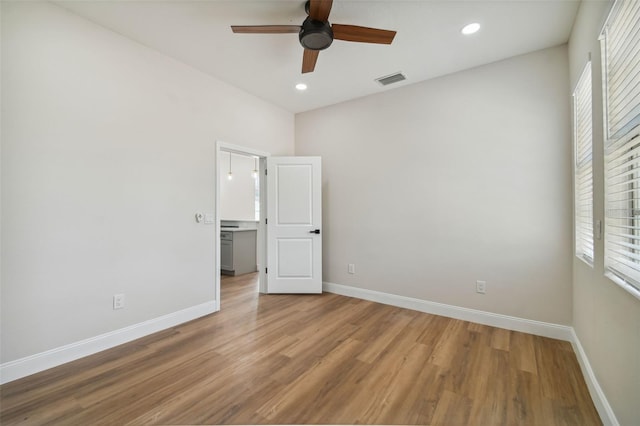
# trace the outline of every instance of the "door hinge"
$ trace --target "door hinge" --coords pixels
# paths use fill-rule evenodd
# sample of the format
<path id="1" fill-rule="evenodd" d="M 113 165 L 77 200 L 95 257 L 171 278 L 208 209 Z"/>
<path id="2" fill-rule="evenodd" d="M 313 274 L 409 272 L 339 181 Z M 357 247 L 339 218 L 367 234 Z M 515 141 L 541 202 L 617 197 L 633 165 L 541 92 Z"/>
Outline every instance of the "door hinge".
<path id="1" fill-rule="evenodd" d="M 265 218 L 265 224 L 268 224 L 268 218 Z"/>
<path id="2" fill-rule="evenodd" d="M 269 170 L 265 169 L 265 175 L 268 175 L 268 171 Z"/>
<path id="3" fill-rule="evenodd" d="M 265 274 L 268 274 L 268 268 L 265 268 Z"/>

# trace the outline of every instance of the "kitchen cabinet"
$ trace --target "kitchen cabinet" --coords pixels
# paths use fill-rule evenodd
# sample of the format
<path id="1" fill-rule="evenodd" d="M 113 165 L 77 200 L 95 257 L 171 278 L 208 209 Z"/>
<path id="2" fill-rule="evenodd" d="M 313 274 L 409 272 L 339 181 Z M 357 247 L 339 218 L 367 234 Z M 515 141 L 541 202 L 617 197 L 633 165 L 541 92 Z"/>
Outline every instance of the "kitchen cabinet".
<path id="1" fill-rule="evenodd" d="M 257 231 L 254 229 L 249 229 L 237 228 L 228 230 L 223 228 L 220 234 L 220 265 L 221 273 L 227 275 L 238 275 L 257 271 L 256 243 Z"/>

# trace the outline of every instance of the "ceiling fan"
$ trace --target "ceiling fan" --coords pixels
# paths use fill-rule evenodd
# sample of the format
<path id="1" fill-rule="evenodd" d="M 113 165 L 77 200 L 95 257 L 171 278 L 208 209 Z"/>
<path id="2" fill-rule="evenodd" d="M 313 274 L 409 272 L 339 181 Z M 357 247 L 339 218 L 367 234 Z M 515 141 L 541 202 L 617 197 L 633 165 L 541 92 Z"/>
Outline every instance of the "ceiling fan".
<path id="1" fill-rule="evenodd" d="M 314 71 L 319 51 L 328 48 L 335 39 L 346 41 L 382 44 L 391 44 L 397 31 L 392 31 L 352 25 L 330 24 L 328 20 L 333 0 L 306 0 L 305 9 L 308 16 L 301 25 L 258 25 L 246 26 L 232 25 L 231 28 L 234 33 L 261 34 L 273 34 L 298 33 L 300 43 L 304 48 L 302 67 L 302 74 Z"/>

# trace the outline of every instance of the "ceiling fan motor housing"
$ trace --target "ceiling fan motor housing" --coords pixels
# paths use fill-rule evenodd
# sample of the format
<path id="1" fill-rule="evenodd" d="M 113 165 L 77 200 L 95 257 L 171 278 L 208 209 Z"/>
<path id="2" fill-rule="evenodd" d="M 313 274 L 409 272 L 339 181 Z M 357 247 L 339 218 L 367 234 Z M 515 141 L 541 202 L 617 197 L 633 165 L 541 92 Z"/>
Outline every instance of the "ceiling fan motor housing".
<path id="1" fill-rule="evenodd" d="M 301 27 L 299 34 L 300 43 L 304 48 L 312 50 L 323 50 L 327 48 L 332 44 L 333 38 L 333 32 L 329 23 L 330 22 L 325 22 L 314 20 L 309 17 L 306 18 Z"/>

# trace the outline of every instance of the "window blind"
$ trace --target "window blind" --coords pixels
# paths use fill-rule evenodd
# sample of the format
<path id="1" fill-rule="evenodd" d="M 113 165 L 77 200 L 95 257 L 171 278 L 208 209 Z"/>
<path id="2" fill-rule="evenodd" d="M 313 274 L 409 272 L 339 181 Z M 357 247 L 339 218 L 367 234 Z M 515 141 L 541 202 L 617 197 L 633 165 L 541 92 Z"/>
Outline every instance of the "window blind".
<path id="1" fill-rule="evenodd" d="M 605 267 L 619 278 L 640 290 L 640 142 L 639 127 L 625 136 L 608 145 L 605 151 L 605 202 L 606 206 L 605 219 Z"/>
<path id="2" fill-rule="evenodd" d="M 603 68 L 603 73 L 605 81 L 605 99 L 606 135 L 607 139 L 618 138 L 640 123 L 640 71 L 638 67 L 640 63 L 640 1 L 634 0 L 617 0 L 613 7 L 605 25 L 602 36 Z"/>
<path id="3" fill-rule="evenodd" d="M 592 149 L 592 85 L 591 62 L 588 62 L 577 84 L 573 95 L 574 107 L 574 141 L 575 163 L 574 167 L 575 221 L 575 251 L 577 256 L 591 265 L 593 264 L 593 249 L 594 245 L 593 230 L 593 194 Z"/>
<path id="4" fill-rule="evenodd" d="M 616 0 L 602 32 L 602 49 L 605 126 L 605 263 L 606 274 L 634 294 L 640 297 L 640 1 L 632 0 Z"/>

